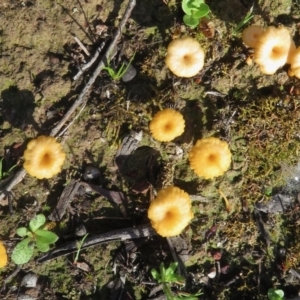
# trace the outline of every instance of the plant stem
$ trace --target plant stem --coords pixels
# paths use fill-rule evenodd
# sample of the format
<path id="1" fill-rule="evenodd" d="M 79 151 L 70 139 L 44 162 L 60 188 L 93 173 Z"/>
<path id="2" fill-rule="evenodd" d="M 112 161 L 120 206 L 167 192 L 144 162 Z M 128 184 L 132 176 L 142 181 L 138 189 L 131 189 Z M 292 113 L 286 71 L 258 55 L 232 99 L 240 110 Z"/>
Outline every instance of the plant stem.
<path id="1" fill-rule="evenodd" d="M 167 283 L 163 283 L 163 289 L 165 296 L 166 294 L 167 300 L 174 300 L 174 296 L 173 296 L 169 286 Z"/>
<path id="2" fill-rule="evenodd" d="M 77 250 L 75 258 L 73 263 L 76 264 L 78 260 L 81 249 L 83 244 L 85 240 L 88 235 L 87 233 L 85 236 L 84 234 L 84 236 L 80 242 L 78 242 L 78 250 Z"/>

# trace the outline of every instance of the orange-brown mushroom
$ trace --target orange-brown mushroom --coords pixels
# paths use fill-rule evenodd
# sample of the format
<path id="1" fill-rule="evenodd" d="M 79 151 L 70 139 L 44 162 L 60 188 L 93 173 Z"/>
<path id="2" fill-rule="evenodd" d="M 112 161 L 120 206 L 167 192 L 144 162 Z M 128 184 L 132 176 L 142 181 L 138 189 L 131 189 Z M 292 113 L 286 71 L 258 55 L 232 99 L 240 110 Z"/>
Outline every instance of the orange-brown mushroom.
<path id="1" fill-rule="evenodd" d="M 247 27 L 242 33 L 242 39 L 245 45 L 252 48 L 255 48 L 257 44 L 259 38 L 264 31 L 262 27 L 255 25 L 254 25 Z"/>
<path id="2" fill-rule="evenodd" d="M 215 177 L 223 175 L 229 168 L 231 163 L 231 153 L 229 149 L 228 143 L 217 138 L 211 137 L 198 140 L 194 146 L 189 153 L 189 159 L 191 167 L 197 175 L 206 179 L 211 179 Z"/>
<path id="3" fill-rule="evenodd" d="M 58 143 L 54 137 L 46 136 L 40 136 L 37 138 L 32 140 L 28 143 L 27 148 L 24 153 L 24 167 L 27 172 L 32 176 L 36 177 L 39 179 L 50 178 L 59 173 L 64 162 L 65 158 L 65 154 L 60 143 Z"/>
<path id="4" fill-rule="evenodd" d="M 185 122 L 183 117 L 181 113 L 173 109 L 165 109 L 155 114 L 153 118 L 150 123 L 149 127 L 152 135 L 155 139 L 159 141 L 166 142 L 171 141 L 182 134 L 184 131 L 185 126 Z"/>
<path id="5" fill-rule="evenodd" d="M 165 237 L 169 237 L 179 235 L 183 230 L 189 223 L 193 217 L 193 213 L 191 210 L 191 201 L 189 195 L 184 191 L 174 186 L 169 186 L 159 191 L 156 198 L 152 201 L 148 210 L 148 217 L 150 220 L 153 227 L 159 235 Z"/>

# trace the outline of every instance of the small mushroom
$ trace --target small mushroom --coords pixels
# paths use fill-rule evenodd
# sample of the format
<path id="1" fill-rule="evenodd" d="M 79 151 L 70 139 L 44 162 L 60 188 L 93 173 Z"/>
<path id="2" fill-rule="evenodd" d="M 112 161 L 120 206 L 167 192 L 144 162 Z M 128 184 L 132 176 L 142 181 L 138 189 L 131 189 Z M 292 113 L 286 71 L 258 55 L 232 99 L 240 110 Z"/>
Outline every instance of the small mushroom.
<path id="1" fill-rule="evenodd" d="M 187 77 L 187 78 L 195 76 L 203 68 L 205 55 L 203 50 L 201 46 L 198 41 L 188 36 L 180 38 L 174 40 L 168 45 L 166 59 L 165 59 L 167 67 L 177 76 L 182 77 Z"/>
<path id="2" fill-rule="evenodd" d="M 0 240 L 0 268 L 2 268 L 6 266 L 8 261 L 8 259 L 6 249 L 2 242 Z"/>
<path id="3" fill-rule="evenodd" d="M 262 27 L 255 25 L 251 25 L 253 26 L 250 26 L 245 29 L 244 30 L 242 34 L 242 39 L 245 45 L 252 48 L 255 48 L 258 42 L 258 40 L 261 35 L 264 31 Z"/>
<path id="4" fill-rule="evenodd" d="M 37 138 L 32 140 L 28 143 L 27 148 L 24 153 L 24 164 L 23 166 L 28 173 L 32 176 L 39 178 L 37 179 L 49 178 L 53 177 L 60 172 L 66 156 L 60 143 L 58 143 L 54 137 L 48 136 L 40 136 Z"/>
<path id="5" fill-rule="evenodd" d="M 214 137 L 199 139 L 189 153 L 189 159 L 191 167 L 197 175 L 206 179 L 211 179 L 222 175 L 229 169 L 231 162 L 231 153 L 229 149 L 228 143 L 219 139 Z"/>
<path id="6" fill-rule="evenodd" d="M 287 28 L 283 27 L 278 27 L 270 26 L 260 35 L 255 46 L 254 51 L 254 60 L 260 67 L 262 73 L 270 75 L 276 73 L 277 69 L 281 67 L 288 62 L 290 54 L 295 51 L 295 44 Z"/>
<path id="7" fill-rule="evenodd" d="M 156 140 L 164 142 L 168 142 L 171 141 L 182 134 L 184 131 L 185 126 L 185 122 L 183 117 L 181 113 L 175 110 L 171 109 L 165 109 L 155 114 L 155 115 L 151 121 L 149 126 L 151 133 Z"/>
<path id="8" fill-rule="evenodd" d="M 169 186 L 159 191 L 156 198 L 152 201 L 148 210 L 148 217 L 150 220 L 153 227 L 160 236 L 166 237 L 170 237 L 175 236 L 180 234 L 183 230 L 189 223 L 193 217 L 193 213 L 191 210 L 191 201 L 189 195 L 184 191 L 174 186 Z"/>
<path id="9" fill-rule="evenodd" d="M 289 68 L 288 75 L 290 76 L 294 76 L 298 78 L 300 78 L 300 47 L 298 47 L 293 53 L 290 58 L 289 60 L 290 66 L 290 70 Z"/>

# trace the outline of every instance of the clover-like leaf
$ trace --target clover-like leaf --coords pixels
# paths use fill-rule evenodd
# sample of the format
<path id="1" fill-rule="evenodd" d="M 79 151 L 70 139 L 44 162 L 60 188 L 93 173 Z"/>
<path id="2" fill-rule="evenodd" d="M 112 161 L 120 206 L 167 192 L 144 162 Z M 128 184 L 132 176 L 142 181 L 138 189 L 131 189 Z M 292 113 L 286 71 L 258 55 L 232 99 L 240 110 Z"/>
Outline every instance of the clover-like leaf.
<path id="1" fill-rule="evenodd" d="M 52 231 L 38 229 L 38 230 L 35 231 L 36 236 L 36 240 L 38 243 L 49 244 L 55 243 L 58 239 L 58 237 L 55 233 L 51 232 Z"/>
<path id="2" fill-rule="evenodd" d="M 36 245 L 37 249 L 42 252 L 46 252 L 49 251 L 50 247 L 49 248 L 49 244 L 47 244 L 43 243 L 38 240 L 37 239 Z"/>
<path id="3" fill-rule="evenodd" d="M 283 299 L 284 295 L 284 292 L 282 290 L 278 289 L 277 290 L 272 288 L 273 289 L 269 289 L 268 292 L 268 298 L 272 300 L 278 300 Z"/>
<path id="4" fill-rule="evenodd" d="M 210 9 L 208 5 L 204 3 L 202 3 L 200 7 L 196 9 L 193 9 L 192 12 L 192 16 L 195 18 L 200 18 L 198 19 L 202 18 L 207 15 L 210 11 Z"/>
<path id="5" fill-rule="evenodd" d="M 24 237 L 27 236 L 28 230 L 26 227 L 19 227 L 21 228 L 17 228 L 16 232 L 18 236 L 19 235 L 20 237 Z"/>
<path id="6" fill-rule="evenodd" d="M 38 229 L 45 224 L 46 220 L 45 216 L 43 214 L 39 214 L 37 215 L 30 221 L 29 226 L 31 230 L 31 231 L 35 232 Z"/>
<path id="7" fill-rule="evenodd" d="M 204 2 L 204 0 L 183 0 L 182 3 L 182 8 L 185 13 L 189 15 L 191 15 L 192 12 L 191 11 L 192 9 L 196 9 L 200 7 Z"/>
<path id="8" fill-rule="evenodd" d="M 29 247 L 29 243 L 31 243 L 31 239 L 29 238 L 24 239 L 24 240 L 17 244 L 12 253 L 12 254 L 11 258 L 13 262 L 19 265 L 20 264 L 24 264 L 28 262 L 32 256 L 33 254 L 34 249 L 33 247 Z"/>
<path id="9" fill-rule="evenodd" d="M 196 27 L 199 23 L 199 19 L 189 15 L 184 15 L 183 20 L 186 25 L 192 28 Z"/>

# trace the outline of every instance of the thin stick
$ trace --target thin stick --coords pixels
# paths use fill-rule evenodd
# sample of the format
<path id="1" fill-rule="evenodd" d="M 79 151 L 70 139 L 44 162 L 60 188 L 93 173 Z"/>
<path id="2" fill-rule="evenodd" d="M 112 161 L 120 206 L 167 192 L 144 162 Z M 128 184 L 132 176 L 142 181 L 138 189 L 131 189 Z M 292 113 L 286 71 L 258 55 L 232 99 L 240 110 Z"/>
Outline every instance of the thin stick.
<path id="1" fill-rule="evenodd" d="M 116 46 L 118 40 L 127 21 L 130 16 L 133 9 L 136 4 L 136 0 L 129 0 L 129 2 L 126 10 L 118 28 L 114 35 L 113 39 L 109 47 L 99 63 L 96 69 L 87 83 L 79 95 L 77 99 L 67 112 L 63 118 L 52 130 L 50 134 L 52 136 L 57 136 L 59 132 L 66 122 L 70 119 L 72 115 L 75 111 L 81 104 L 85 105 L 85 97 L 98 76 L 105 65 L 106 62 L 111 58 L 111 54 Z M 26 172 L 23 168 L 17 172 L 7 186 L 3 188 L 0 194 L 0 202 L 12 188 L 20 182 L 22 181 L 26 174 Z"/>
<path id="2" fill-rule="evenodd" d="M 0 194 L 0 201 L 4 199 L 6 196 L 12 189 L 15 186 L 23 180 L 26 174 L 26 170 L 22 168 L 22 169 L 17 172 L 12 179 L 2 190 Z"/>
<path id="3" fill-rule="evenodd" d="M 102 42 L 100 46 L 97 48 L 95 53 L 91 60 L 82 66 L 78 72 L 73 78 L 74 81 L 80 78 L 80 77 L 86 69 L 87 69 L 96 61 L 105 45 L 105 42 Z"/>
<path id="4" fill-rule="evenodd" d="M 157 234 L 150 224 L 144 224 L 135 227 L 125 228 L 111 231 L 106 233 L 96 234 L 97 235 L 87 237 L 81 247 L 81 249 L 85 249 L 102 243 L 106 243 L 117 240 L 122 241 L 147 237 L 151 237 Z M 53 249 L 39 257 L 37 260 L 38 263 L 42 263 L 58 257 L 70 254 L 75 252 L 78 250 L 77 245 L 77 240 L 70 242 L 59 247 Z"/>
<path id="5" fill-rule="evenodd" d="M 74 103 L 68 111 L 63 118 L 55 127 L 51 132 L 50 136 L 56 136 L 60 130 L 69 119 L 74 112 L 79 106 L 83 104 L 84 98 L 103 68 L 105 67 L 105 63 L 110 60 L 111 53 L 112 53 L 117 43 L 123 29 L 133 9 L 136 4 L 136 0 L 130 0 L 122 20 L 116 32 L 115 33 L 112 41 L 104 56 L 102 58 L 94 72 Z"/>
<path id="6" fill-rule="evenodd" d="M 76 35 L 73 35 L 74 40 L 75 40 L 80 47 L 86 54 L 88 56 L 90 56 L 90 54 L 88 50 L 87 49 L 79 39 Z"/>

